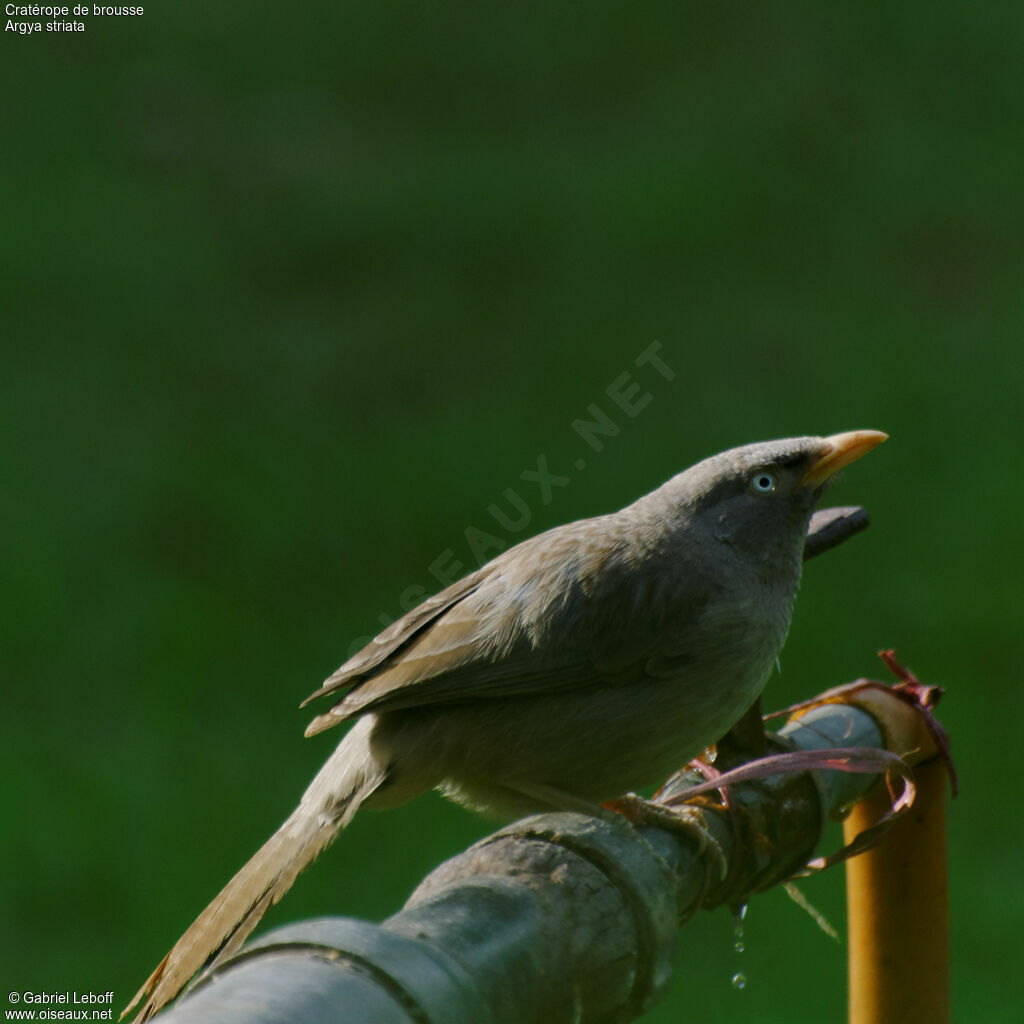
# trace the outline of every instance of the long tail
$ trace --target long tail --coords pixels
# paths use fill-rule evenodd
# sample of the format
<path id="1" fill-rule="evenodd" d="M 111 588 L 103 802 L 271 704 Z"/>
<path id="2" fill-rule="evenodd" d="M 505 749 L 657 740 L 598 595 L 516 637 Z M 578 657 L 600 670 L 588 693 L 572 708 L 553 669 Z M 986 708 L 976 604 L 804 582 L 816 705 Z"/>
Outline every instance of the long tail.
<path id="1" fill-rule="evenodd" d="M 313 861 L 349 823 L 360 805 L 385 781 L 385 771 L 373 761 L 366 739 L 372 724 L 369 716 L 358 721 L 311 783 L 296 810 L 219 893 L 171 949 L 122 1013 L 122 1018 L 141 1002 L 134 1024 L 147 1020 L 178 994 L 197 971 L 217 963 L 235 953 L 263 916 L 287 892 L 303 869 Z"/>

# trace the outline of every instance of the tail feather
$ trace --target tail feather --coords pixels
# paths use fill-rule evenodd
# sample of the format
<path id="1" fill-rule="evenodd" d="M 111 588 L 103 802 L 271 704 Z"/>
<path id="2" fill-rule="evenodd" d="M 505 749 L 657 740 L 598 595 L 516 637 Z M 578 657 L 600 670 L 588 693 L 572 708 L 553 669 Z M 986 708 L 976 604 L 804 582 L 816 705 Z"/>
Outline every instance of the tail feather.
<path id="1" fill-rule="evenodd" d="M 179 939 L 121 1014 L 121 1019 L 141 1003 L 134 1024 L 145 1021 L 178 995 L 197 971 L 220 962 L 235 953 L 268 910 L 290 889 L 300 872 L 320 854 L 350 821 L 361 803 L 383 783 L 386 774 L 365 757 L 366 745 L 348 742 L 357 730 L 353 729 L 314 779 L 297 809 L 240 870 Z"/>

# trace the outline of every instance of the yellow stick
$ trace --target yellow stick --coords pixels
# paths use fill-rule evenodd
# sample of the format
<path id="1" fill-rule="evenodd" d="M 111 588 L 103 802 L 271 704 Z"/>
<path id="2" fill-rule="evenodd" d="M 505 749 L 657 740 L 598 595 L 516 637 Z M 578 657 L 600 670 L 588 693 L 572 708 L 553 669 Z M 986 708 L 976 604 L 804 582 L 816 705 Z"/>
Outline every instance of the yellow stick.
<path id="1" fill-rule="evenodd" d="M 935 758 L 914 767 L 918 792 L 912 809 L 893 826 L 878 845 L 847 862 L 849 1024 L 949 1024 L 949 922 L 946 843 L 946 808 L 948 779 L 943 761 Z M 855 806 L 843 824 L 847 843 L 889 809 L 889 797 L 881 785 Z"/>

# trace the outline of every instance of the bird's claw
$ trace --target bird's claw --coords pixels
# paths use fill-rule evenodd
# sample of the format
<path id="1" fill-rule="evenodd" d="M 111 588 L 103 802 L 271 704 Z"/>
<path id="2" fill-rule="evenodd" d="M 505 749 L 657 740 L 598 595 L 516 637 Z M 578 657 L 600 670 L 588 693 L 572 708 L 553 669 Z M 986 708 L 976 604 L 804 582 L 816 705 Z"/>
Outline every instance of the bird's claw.
<path id="1" fill-rule="evenodd" d="M 645 799 L 634 793 L 628 793 L 623 796 L 605 803 L 604 807 L 622 816 L 635 827 L 653 827 L 684 835 L 696 843 L 698 857 L 708 862 L 709 874 L 716 874 L 720 882 L 728 875 L 728 862 L 724 851 L 709 829 L 703 808 L 690 804 L 682 804 L 672 807 Z"/>

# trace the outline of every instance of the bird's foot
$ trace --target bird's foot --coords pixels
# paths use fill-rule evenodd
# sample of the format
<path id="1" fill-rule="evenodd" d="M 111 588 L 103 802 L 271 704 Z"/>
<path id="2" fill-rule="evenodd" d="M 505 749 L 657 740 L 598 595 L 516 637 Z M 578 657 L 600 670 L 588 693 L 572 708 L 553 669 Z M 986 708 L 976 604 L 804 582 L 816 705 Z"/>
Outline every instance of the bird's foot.
<path id="1" fill-rule="evenodd" d="M 707 861 L 710 873 L 717 874 L 719 881 L 727 876 L 728 864 L 724 851 L 709 829 L 704 811 L 701 807 L 689 803 L 671 807 L 645 799 L 634 793 L 628 793 L 623 796 L 604 803 L 603 807 L 622 816 L 635 827 L 652 827 L 684 835 L 696 843 L 697 856 Z"/>

